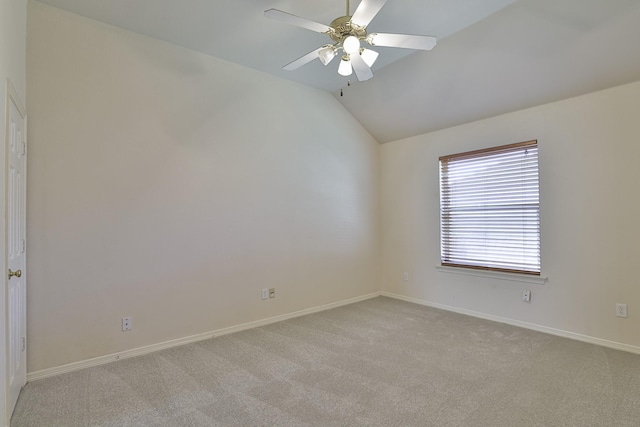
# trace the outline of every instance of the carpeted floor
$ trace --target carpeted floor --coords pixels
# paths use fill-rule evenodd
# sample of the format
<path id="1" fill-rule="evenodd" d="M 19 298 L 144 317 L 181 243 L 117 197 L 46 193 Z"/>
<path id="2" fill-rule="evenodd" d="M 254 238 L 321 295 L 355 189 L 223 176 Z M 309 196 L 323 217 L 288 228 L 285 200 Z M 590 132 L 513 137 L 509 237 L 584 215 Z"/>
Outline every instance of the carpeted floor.
<path id="1" fill-rule="evenodd" d="M 407 426 L 640 426 L 640 356 L 382 297 L 271 325 L 30 383 L 25 387 L 16 406 L 11 426 Z"/>

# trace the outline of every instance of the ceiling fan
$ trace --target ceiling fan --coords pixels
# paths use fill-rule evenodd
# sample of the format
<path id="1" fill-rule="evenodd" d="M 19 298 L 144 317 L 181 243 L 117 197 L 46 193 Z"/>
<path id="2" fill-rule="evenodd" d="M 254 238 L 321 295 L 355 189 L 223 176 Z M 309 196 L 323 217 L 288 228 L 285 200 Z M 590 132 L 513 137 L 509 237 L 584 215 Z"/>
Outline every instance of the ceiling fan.
<path id="1" fill-rule="evenodd" d="M 367 33 L 367 27 L 385 4 L 387 0 L 362 0 L 351 17 L 349 0 L 346 0 L 346 15 L 335 19 L 328 26 L 275 9 L 265 10 L 264 16 L 316 32 L 326 34 L 332 39 L 333 43 L 322 46 L 284 66 L 284 70 L 294 70 L 318 58 L 326 67 L 341 50 L 341 59 L 338 71 L 339 75 L 348 76 L 354 71 L 359 81 L 364 81 L 373 77 L 372 66 L 379 54 L 373 50 L 362 47 L 362 42 L 372 46 L 394 47 L 430 51 L 436 44 L 437 38 L 432 36 L 379 33 Z"/>

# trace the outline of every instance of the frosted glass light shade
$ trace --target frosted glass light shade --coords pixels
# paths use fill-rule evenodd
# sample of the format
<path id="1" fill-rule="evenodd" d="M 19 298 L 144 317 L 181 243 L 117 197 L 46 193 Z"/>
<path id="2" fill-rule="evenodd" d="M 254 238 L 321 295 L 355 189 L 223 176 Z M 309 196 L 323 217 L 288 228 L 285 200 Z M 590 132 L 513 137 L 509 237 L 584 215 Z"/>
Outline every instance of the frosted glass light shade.
<path id="1" fill-rule="evenodd" d="M 358 53 L 360 48 L 360 42 L 358 38 L 354 36 L 348 36 L 343 42 L 343 48 L 345 52 L 345 53 L 350 54 Z"/>
<path id="2" fill-rule="evenodd" d="M 352 66 L 350 61 L 348 57 L 347 56 L 347 60 L 344 56 L 341 61 L 338 69 L 338 73 L 343 76 L 348 76 L 352 74 Z"/>
<path id="3" fill-rule="evenodd" d="M 325 66 L 331 62 L 336 55 L 336 52 L 333 46 L 328 46 L 324 48 L 323 48 L 318 51 L 318 55 L 321 62 Z"/>
<path id="4" fill-rule="evenodd" d="M 368 49 L 363 49 L 361 53 L 361 56 L 365 63 L 370 67 L 372 67 L 376 60 L 379 55 L 379 53 L 375 51 Z"/>

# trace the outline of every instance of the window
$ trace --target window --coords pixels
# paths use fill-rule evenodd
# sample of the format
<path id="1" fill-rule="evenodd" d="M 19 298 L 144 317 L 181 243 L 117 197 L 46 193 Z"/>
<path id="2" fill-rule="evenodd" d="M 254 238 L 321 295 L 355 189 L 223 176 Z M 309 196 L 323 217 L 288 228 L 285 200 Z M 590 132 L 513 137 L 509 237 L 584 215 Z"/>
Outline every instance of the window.
<path id="1" fill-rule="evenodd" d="M 538 157 L 537 140 L 504 146 L 440 157 L 440 188 L 441 264 L 447 266 L 540 275 L 540 234 Z"/>

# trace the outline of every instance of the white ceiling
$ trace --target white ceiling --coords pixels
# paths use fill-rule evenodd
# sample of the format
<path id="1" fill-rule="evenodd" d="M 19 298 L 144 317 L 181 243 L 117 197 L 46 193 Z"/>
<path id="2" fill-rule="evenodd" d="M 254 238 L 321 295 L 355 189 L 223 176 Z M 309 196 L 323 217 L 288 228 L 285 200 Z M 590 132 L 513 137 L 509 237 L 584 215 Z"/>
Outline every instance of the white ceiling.
<path id="1" fill-rule="evenodd" d="M 640 80 L 640 0 L 520 0 L 485 19 L 445 39 L 431 52 L 417 52 L 379 71 L 373 79 L 350 87 L 339 99 L 357 120 L 380 142 L 387 142 L 506 113 Z M 535 139 L 541 135 L 529 135 Z"/>
<path id="2" fill-rule="evenodd" d="M 381 54 L 374 67 L 374 78 L 366 82 L 354 82 L 347 88 L 347 79 L 338 75 L 336 60 L 325 68 L 317 60 L 295 71 L 283 71 L 282 66 L 328 42 L 327 36 L 265 18 L 262 11 L 275 8 L 324 24 L 345 13 L 345 0 L 180 0 L 39 0 L 46 3 L 81 15 L 333 93 L 378 141 L 385 142 L 640 79 L 640 0 L 390 0 L 369 26 L 369 31 L 433 35 L 438 37 L 440 43 L 430 52 L 415 52 L 402 49 L 376 48 Z M 352 12 L 360 0 L 351 0 Z M 340 88 L 344 88 L 344 96 L 339 96 Z"/>
<path id="3" fill-rule="evenodd" d="M 262 15 L 266 9 L 275 8 L 327 25 L 334 19 L 346 14 L 346 0 L 319 0 L 305 1 L 283 0 L 39 0 L 45 3 L 103 22 L 285 78 L 328 91 L 337 91 L 347 80 L 337 74 L 337 61 L 325 67 L 317 60 L 296 71 L 286 71 L 281 68 L 290 62 L 331 41 L 328 36 L 266 18 Z M 370 25 L 368 29 L 383 32 L 433 35 L 443 38 L 487 16 L 516 0 L 389 0 Z M 379 48 L 381 54 L 374 68 L 374 72 L 412 52 L 412 50 Z M 351 6 L 352 13 L 361 0 L 353 0 Z"/>

